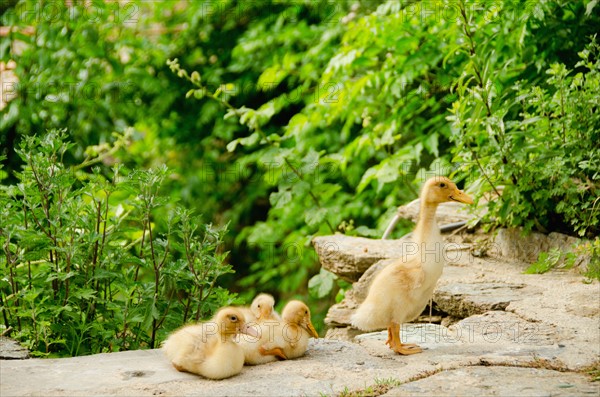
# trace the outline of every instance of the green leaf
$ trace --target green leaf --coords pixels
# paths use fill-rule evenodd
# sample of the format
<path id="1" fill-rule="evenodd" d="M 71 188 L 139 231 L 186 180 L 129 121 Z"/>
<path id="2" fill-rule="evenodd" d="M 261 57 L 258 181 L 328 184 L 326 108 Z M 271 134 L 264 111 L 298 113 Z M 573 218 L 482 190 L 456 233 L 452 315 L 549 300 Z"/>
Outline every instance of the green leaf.
<path id="1" fill-rule="evenodd" d="M 286 190 L 274 192 L 270 194 L 269 199 L 270 203 L 275 207 L 273 208 L 281 208 L 283 207 L 292 201 L 292 195 L 291 191 L 290 191 L 286 189 Z"/>
<path id="2" fill-rule="evenodd" d="M 321 269 L 319 274 L 316 275 L 311 278 L 308 283 L 309 292 L 314 298 L 321 299 L 325 297 L 331 293 L 333 289 L 336 276 L 332 273 L 325 270 L 326 269 Z"/>
<path id="3" fill-rule="evenodd" d="M 314 226 L 319 224 L 324 221 L 328 213 L 327 209 L 323 208 L 314 208 L 307 210 L 305 213 L 304 219 L 308 226 Z"/>

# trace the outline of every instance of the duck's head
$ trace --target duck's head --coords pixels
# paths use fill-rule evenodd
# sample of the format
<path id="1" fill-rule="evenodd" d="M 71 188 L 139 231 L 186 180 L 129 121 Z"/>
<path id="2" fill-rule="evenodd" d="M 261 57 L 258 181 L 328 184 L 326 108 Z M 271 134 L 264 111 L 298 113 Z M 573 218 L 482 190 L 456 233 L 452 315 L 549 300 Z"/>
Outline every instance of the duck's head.
<path id="1" fill-rule="evenodd" d="M 421 195 L 422 200 L 427 204 L 439 204 L 444 202 L 453 201 L 469 204 L 473 204 L 472 198 L 467 194 L 457 188 L 456 184 L 446 177 L 437 176 L 428 179 L 423 187 Z"/>
<path id="2" fill-rule="evenodd" d="M 233 307 L 226 307 L 219 310 L 215 316 L 214 319 L 219 328 L 220 333 L 225 336 L 232 336 L 236 334 L 246 334 L 257 338 L 259 335 L 257 331 L 246 323 L 245 318 L 241 310 Z"/>
<path id="3" fill-rule="evenodd" d="M 318 334 L 315 329 L 311 322 L 310 310 L 307 305 L 300 301 L 296 300 L 292 300 L 285 306 L 282 313 L 282 317 L 285 322 L 298 325 L 306 330 L 309 334 L 315 338 L 318 338 Z"/>
<path id="4" fill-rule="evenodd" d="M 271 317 L 275 303 L 274 297 L 268 294 L 262 293 L 255 297 L 255 298 L 252 302 L 251 306 L 251 310 L 257 319 L 266 318 Z"/>

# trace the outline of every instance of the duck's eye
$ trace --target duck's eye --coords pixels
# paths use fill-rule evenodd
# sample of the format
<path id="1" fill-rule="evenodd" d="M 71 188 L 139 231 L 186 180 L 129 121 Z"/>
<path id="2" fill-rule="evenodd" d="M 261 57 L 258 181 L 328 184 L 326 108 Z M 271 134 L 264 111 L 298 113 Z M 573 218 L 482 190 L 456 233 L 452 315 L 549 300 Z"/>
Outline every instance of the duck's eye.
<path id="1" fill-rule="evenodd" d="M 305 310 L 305 314 L 308 314 L 308 310 Z"/>
<path id="2" fill-rule="evenodd" d="M 439 184 L 439 187 L 444 188 L 446 187 L 446 183 L 443 182 Z"/>
<path id="3" fill-rule="evenodd" d="M 239 321 L 238 320 L 238 317 L 234 315 L 231 315 L 230 317 L 230 321 L 235 322 Z"/>
<path id="4" fill-rule="evenodd" d="M 256 305 L 259 307 L 257 308 L 261 308 L 261 305 L 260 304 Z"/>

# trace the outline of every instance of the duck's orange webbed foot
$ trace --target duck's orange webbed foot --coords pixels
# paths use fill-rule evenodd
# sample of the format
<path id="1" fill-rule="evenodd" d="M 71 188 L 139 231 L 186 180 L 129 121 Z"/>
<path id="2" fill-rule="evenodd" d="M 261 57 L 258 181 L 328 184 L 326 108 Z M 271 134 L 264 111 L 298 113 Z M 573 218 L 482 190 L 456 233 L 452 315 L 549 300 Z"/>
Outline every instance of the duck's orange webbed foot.
<path id="1" fill-rule="evenodd" d="M 277 347 L 269 349 L 265 349 L 262 345 L 259 348 L 259 353 L 264 356 L 268 355 L 272 355 L 282 360 L 287 360 L 287 357 L 281 348 Z"/>
<path id="2" fill-rule="evenodd" d="M 423 351 L 418 345 L 414 344 L 402 344 L 400 337 L 400 325 L 394 322 L 392 322 L 388 328 L 388 339 L 385 344 L 389 345 L 390 349 L 399 354 L 405 355 L 409 355 L 419 353 Z"/>
<path id="3" fill-rule="evenodd" d="M 418 353 L 420 353 L 424 350 L 418 346 L 414 344 L 401 344 L 393 347 L 392 346 L 392 350 L 397 353 L 403 355 L 410 355 Z"/>

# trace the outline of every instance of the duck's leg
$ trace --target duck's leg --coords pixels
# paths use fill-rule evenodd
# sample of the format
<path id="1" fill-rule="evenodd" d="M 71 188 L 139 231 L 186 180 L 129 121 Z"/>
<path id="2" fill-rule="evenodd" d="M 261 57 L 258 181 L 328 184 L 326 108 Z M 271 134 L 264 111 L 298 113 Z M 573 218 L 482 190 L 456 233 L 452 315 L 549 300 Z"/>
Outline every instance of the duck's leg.
<path id="1" fill-rule="evenodd" d="M 418 345 L 414 344 L 402 344 L 400 337 L 400 324 L 392 321 L 388 329 L 388 341 L 386 342 L 394 352 L 404 355 L 408 355 L 422 352 L 422 349 Z"/>
<path id="2" fill-rule="evenodd" d="M 393 339 L 392 334 L 392 327 L 391 325 L 387 327 L 388 334 L 388 338 L 385 343 L 391 347 L 392 346 L 391 343 Z"/>
<path id="3" fill-rule="evenodd" d="M 281 348 L 277 347 L 266 349 L 262 346 L 260 346 L 259 349 L 259 353 L 264 356 L 268 355 L 272 355 L 277 357 L 278 358 L 283 360 L 287 360 L 287 357 Z"/>

